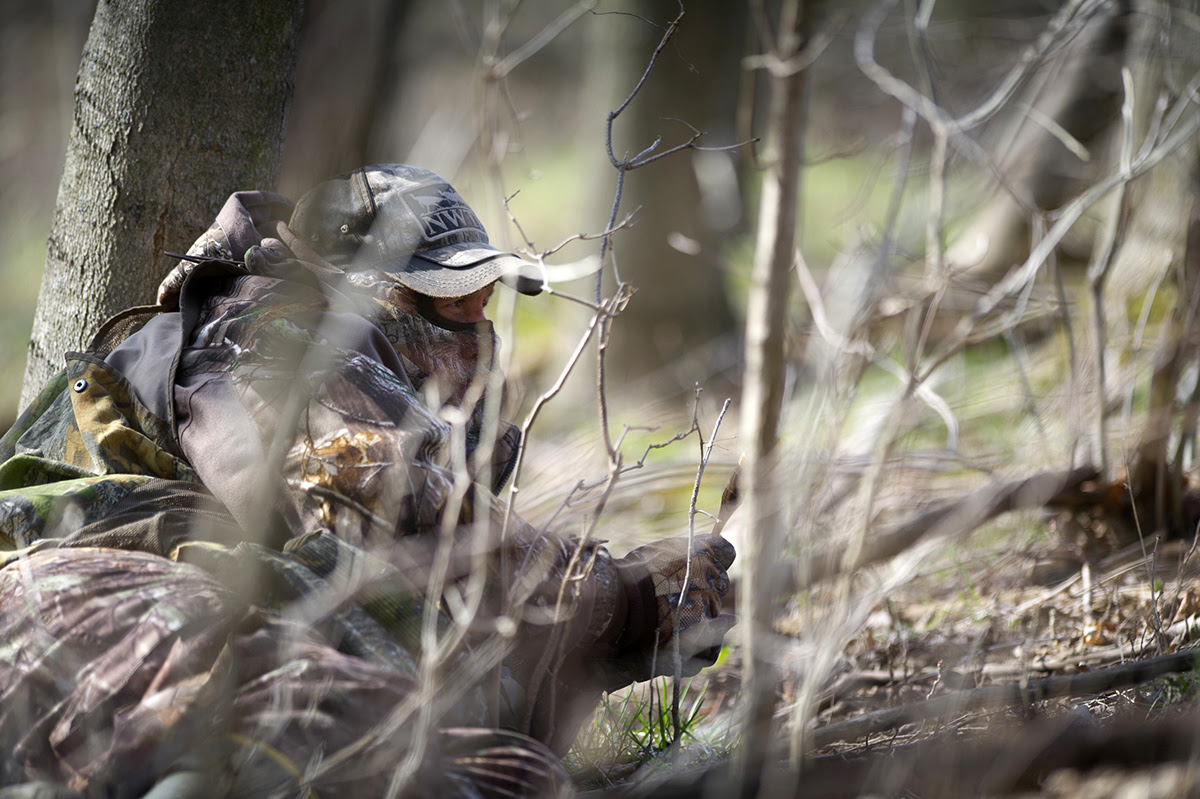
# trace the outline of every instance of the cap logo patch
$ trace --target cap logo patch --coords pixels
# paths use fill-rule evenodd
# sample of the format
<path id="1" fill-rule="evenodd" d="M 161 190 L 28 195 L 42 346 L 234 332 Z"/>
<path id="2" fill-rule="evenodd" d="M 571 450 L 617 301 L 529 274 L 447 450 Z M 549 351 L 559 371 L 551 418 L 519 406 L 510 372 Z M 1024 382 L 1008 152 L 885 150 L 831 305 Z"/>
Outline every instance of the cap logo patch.
<path id="1" fill-rule="evenodd" d="M 449 243 L 470 242 L 487 242 L 487 237 L 481 222 L 462 198 L 447 184 L 414 187 L 403 194 L 404 201 L 420 223 L 423 241 L 444 245 Z"/>

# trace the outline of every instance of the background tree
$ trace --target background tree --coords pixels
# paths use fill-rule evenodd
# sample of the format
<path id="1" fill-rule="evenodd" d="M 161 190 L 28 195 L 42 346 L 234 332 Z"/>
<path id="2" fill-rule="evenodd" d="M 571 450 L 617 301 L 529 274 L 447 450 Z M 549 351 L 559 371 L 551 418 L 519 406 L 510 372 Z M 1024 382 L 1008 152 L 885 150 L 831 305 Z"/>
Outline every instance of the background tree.
<path id="1" fill-rule="evenodd" d="M 296 94 L 288 116 L 288 132 L 283 151 L 281 190 L 286 196 L 298 196 L 316 183 L 365 164 L 397 161 L 398 156 L 386 125 L 403 94 L 401 60 L 405 27 L 415 4 L 409 0 L 361 0 L 348 13 L 347 4 L 338 0 L 306 0 L 296 68 Z"/>
<path id="2" fill-rule="evenodd" d="M 725 259 L 728 244 L 747 229 L 737 168 L 739 152 L 690 150 L 628 174 L 622 207 L 635 212 L 632 226 L 614 239 L 622 278 L 637 290 L 614 327 L 609 345 L 611 375 L 619 385 L 642 378 L 653 393 L 690 392 L 697 380 L 707 386 L 711 378 L 721 377 L 726 392 L 739 370 L 736 325 Z M 712 6 L 685 6 L 681 24 L 656 63 L 653 74 L 614 131 L 614 153 L 635 155 L 659 138 L 658 153 L 702 133 L 699 146 L 726 146 L 733 143 L 747 17 L 744 5 L 721 2 Z M 639 0 L 616 4 L 630 16 L 603 18 L 588 28 L 595 66 L 588 80 L 609 81 L 600 71 L 623 73 L 627 77 L 616 90 L 627 93 L 668 23 L 681 12 L 678 0 Z"/>
<path id="3" fill-rule="evenodd" d="M 286 0 L 227 5 L 218 13 L 208 6 L 184 0 L 141 0 L 99 4 L 84 49 L 75 89 L 75 113 L 46 256 L 46 265 L 29 347 L 22 397 L 24 405 L 59 367 L 63 351 L 79 349 L 107 316 L 130 305 L 153 303 L 155 288 L 173 261 L 162 250 L 184 250 L 209 223 L 230 192 L 247 188 L 271 188 L 277 184 L 286 113 L 293 89 L 296 40 L 301 18 L 301 2 Z"/>

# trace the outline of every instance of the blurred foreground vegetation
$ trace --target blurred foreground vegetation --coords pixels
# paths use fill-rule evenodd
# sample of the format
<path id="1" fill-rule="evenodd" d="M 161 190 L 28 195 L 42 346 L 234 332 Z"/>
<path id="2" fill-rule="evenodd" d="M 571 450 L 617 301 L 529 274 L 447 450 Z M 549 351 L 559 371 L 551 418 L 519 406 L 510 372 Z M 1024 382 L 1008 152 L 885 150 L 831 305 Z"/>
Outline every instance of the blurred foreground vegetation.
<path id="1" fill-rule="evenodd" d="M 1147 112 L 1106 133 L 1074 134 L 1031 112 L 1044 93 L 1006 97 L 1006 111 L 972 133 L 994 171 L 1017 176 L 1024 167 L 1007 149 L 1014 117 L 1051 132 L 1064 153 L 1051 157 L 1053 192 L 1026 175 L 1033 199 L 1015 224 L 988 221 L 1004 191 L 966 147 L 939 156 L 933 131 L 861 74 L 853 52 L 867 17 L 889 6 L 863 3 L 826 16 L 828 38 L 810 70 L 799 249 L 813 285 L 793 289 L 788 332 L 789 367 L 780 459 L 788 537 L 768 558 L 782 573 L 774 627 L 764 630 L 778 671 L 776 718 L 785 732 L 821 756 L 870 757 L 873 738 L 836 726 L 876 711 L 990 686 L 1079 673 L 1125 660 L 1174 654 L 1195 644 L 1199 568 L 1187 538 L 1200 514 L 1193 478 L 1196 425 L 1195 243 L 1167 210 L 1193 199 L 1194 147 L 1156 173 L 1129 182 L 1130 198 L 1090 204 L 1033 275 L 980 318 L 970 316 L 1073 204 L 1072 197 L 1105 177 L 1123 135 L 1148 152 L 1161 132 L 1193 117 L 1194 75 L 1170 73 L 1147 85 L 1132 62 L 1100 62 L 1108 123 L 1123 102 Z M 465 34 L 492 4 L 407 3 L 392 75 L 363 158 L 420 162 L 452 177 L 500 243 L 546 249 L 573 235 L 603 230 L 616 179 L 603 152 L 604 116 L 615 104 L 586 56 L 587 32 L 613 19 L 588 15 L 508 78 L 510 108 L 481 128 L 480 42 Z M 623 475 L 595 531 L 615 548 L 685 531 L 696 464 L 726 392 L 736 400 L 739 343 L 679 342 L 678 329 L 638 328 L 642 349 L 661 360 L 656 370 L 618 374 L 608 397 L 626 465 L 646 457 L 646 468 Z M 979 10 L 963 4 L 893 4 L 876 31 L 874 57 L 953 113 L 966 115 L 1036 41 L 1055 10 L 1128 11 L 1132 4 L 1014 2 Z M 0 231 L 4 367 L 20 375 L 53 199 L 58 157 L 77 49 L 59 43 L 52 91 L 35 91 L 6 58 Z M 594 373 L 588 360 L 540 418 L 521 479 L 521 513 L 571 531 L 592 511 L 608 465 L 598 441 Z M 338 167 L 341 143 L 318 136 L 345 121 L 311 75 L 324 67 L 335 92 L 351 36 L 319 1 L 310 7 L 310 49 L 302 53 L 283 190 L 292 193 Z M 726 297 L 742 320 L 759 208 L 755 148 L 733 149 L 740 205 L 713 239 L 656 226 L 652 207 L 642 207 L 633 221 L 722 272 Z M 516 408 L 525 409 L 553 381 L 589 316 L 569 301 L 521 301 L 509 341 Z M 604 758 L 639 762 L 666 749 L 663 682 L 633 698 L 613 697 L 600 711 L 590 741 L 609 751 L 577 750 L 575 766 L 596 770 Z M 1176 677 L 1037 705 L 1044 717 L 1110 722 L 1191 705 L 1193 686 Z M 975 733 L 1019 737 L 1020 710 L 972 707 L 946 724 L 919 719 L 884 728 L 892 743 L 944 744 Z M 733 645 L 721 665 L 693 688 L 685 708 L 704 748 L 706 722 L 725 734 L 742 664 Z M 89 10 L 28 6 L 2 31 L 80 39 Z M 696 507 L 711 512 L 740 452 L 736 406 L 720 432 Z M 1021 84 L 1054 93 L 1092 16 L 1047 50 L 1052 63 Z M 627 92 L 675 5 L 632 4 L 654 20 L 618 74 Z M 1014 485 L 1036 473 L 1064 474 L 1091 464 L 1097 472 L 1030 500 Z M 942 537 L 913 540 L 882 557 L 853 559 L 914 519 Z M 529 2 L 511 31 L 515 43 L 548 22 L 554 4 Z M 1096 282 L 1097 243 L 1119 218 L 1113 238 L 1120 252 L 1106 285 Z M 691 134 L 672 108 L 649 111 L 672 142 Z M 594 257 L 599 245 L 592 239 L 564 247 L 557 265 Z M 701 72 L 716 96 L 745 76 Z M 1176 5 L 1147 3 L 1131 19 L 1168 18 Z M 0 388 L 0 417 L 12 417 L 19 385 Z M 731 145 L 742 139 L 732 124 L 714 132 L 712 145 Z M 564 292 L 590 298 L 590 276 L 562 284 Z M 690 65 L 701 57 L 682 43 L 664 56 Z M 990 252 L 971 256 L 972 233 L 992 235 Z M 694 411 L 697 430 L 664 450 L 656 446 L 687 430 Z M 622 129 L 618 148 L 648 145 Z M 1182 13 L 1178 29 L 1195 34 L 1195 14 Z M 387 3 L 364 3 L 364 17 L 379 16 Z M 740 55 L 745 40 L 730 36 L 727 47 Z M 1147 432 L 1166 419 L 1161 443 Z M 755 534 L 731 523 L 730 537 Z M 654 183 L 654 165 L 635 178 Z M 1113 55 L 1109 44 L 1083 51 Z"/>

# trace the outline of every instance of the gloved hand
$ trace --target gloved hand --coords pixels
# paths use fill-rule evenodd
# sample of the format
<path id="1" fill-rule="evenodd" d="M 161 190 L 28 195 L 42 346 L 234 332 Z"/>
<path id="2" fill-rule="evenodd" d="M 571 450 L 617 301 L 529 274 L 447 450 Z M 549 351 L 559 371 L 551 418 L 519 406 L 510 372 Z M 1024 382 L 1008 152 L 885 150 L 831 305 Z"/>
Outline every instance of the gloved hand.
<path id="1" fill-rule="evenodd" d="M 616 563 L 626 605 L 623 627 L 612 642 L 613 656 L 605 664 L 610 690 L 634 682 L 674 673 L 674 637 L 678 620 L 679 645 L 683 676 L 693 676 L 702 668 L 713 664 L 718 656 L 723 637 L 736 621 L 735 615 L 721 613 L 721 602 L 730 585 L 727 571 L 737 555 L 730 541 L 714 536 L 696 536 L 693 541 L 691 573 L 687 591 L 680 600 L 688 565 L 688 541 L 686 537 L 666 539 L 635 549 Z"/>

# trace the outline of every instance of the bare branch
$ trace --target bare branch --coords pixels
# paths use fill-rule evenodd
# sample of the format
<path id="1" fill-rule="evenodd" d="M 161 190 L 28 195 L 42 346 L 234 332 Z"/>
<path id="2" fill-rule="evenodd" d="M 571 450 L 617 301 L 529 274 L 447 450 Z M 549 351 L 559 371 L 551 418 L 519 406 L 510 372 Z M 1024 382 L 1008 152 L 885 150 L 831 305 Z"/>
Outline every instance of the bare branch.
<path id="1" fill-rule="evenodd" d="M 711 457 L 713 446 L 725 415 L 731 403 L 731 399 L 727 398 L 723 404 L 706 447 L 701 439 L 702 455 L 697 471 L 689 504 L 687 562 L 684 578 L 676 606 L 682 607 L 691 584 L 693 563 L 696 509 L 699 491 L 704 471 Z M 682 735 L 679 708 L 681 690 L 680 685 L 682 678 L 682 662 L 680 650 L 680 632 L 681 614 L 676 613 L 674 617 L 673 648 L 674 677 L 671 714 L 674 732 L 672 744 L 678 748 Z M 693 419 L 693 429 L 698 431 L 698 422 L 694 412 Z M 696 407 L 699 403 L 699 387 L 696 389 Z"/>
<path id="2" fill-rule="evenodd" d="M 612 127 L 614 122 L 640 92 L 665 46 L 678 28 L 684 15 L 684 11 L 680 2 L 679 14 L 672 20 L 652 53 L 646 68 L 634 87 L 624 101 L 615 109 L 608 114 L 606 134 L 606 145 L 610 162 L 615 167 L 619 167 L 621 162 L 615 157 L 612 146 Z"/>
<path id="3" fill-rule="evenodd" d="M 977 529 L 982 523 L 1003 513 L 1022 508 L 1038 508 L 1055 502 L 1057 497 L 1087 481 L 1095 479 L 1099 474 L 1094 467 L 1086 466 L 1063 472 L 1049 472 L 1002 484 L 984 486 L 958 500 L 950 501 L 913 515 L 909 519 L 883 529 L 873 529 L 869 540 L 865 540 L 852 558 L 842 545 L 828 547 L 814 553 L 807 571 L 796 587 L 803 588 L 841 573 L 855 570 L 891 557 L 904 551 L 917 541 L 927 536 L 963 537 Z"/>
<path id="4" fill-rule="evenodd" d="M 597 0 L 582 0 L 563 12 L 553 21 L 528 40 L 526 43 L 492 65 L 487 72 L 492 79 L 502 79 L 508 76 L 512 70 L 543 49 L 576 21 L 595 7 Z"/>
<path id="5" fill-rule="evenodd" d="M 1121 72 L 1125 93 L 1121 112 L 1122 122 L 1119 167 L 1118 174 L 1127 178 L 1117 186 L 1113 209 L 1095 258 L 1088 267 L 1087 275 L 1091 297 L 1095 361 L 1097 405 L 1094 432 L 1097 459 L 1102 475 L 1108 476 L 1108 462 L 1105 420 L 1106 412 L 1107 374 L 1106 370 L 1107 330 L 1104 296 L 1105 283 L 1117 248 L 1123 239 L 1128 217 L 1127 191 L 1129 176 L 1132 169 L 1134 93 L 1131 74 L 1127 66 Z"/>
<path id="6" fill-rule="evenodd" d="M 1079 220 L 1083 213 L 1111 191 L 1131 179 L 1145 173 L 1188 142 L 1200 129 L 1200 112 L 1194 114 L 1168 135 L 1143 158 L 1134 161 L 1128 174 L 1115 173 L 1094 185 L 1060 211 L 1055 222 L 1023 263 L 994 285 L 959 323 L 951 334 L 941 353 L 923 372 L 922 379 L 934 371 L 965 344 L 975 326 L 1003 302 L 1026 285 L 1044 265 L 1051 250 L 1058 245 L 1071 227 Z"/>
<path id="7" fill-rule="evenodd" d="M 1152 680 L 1167 674 L 1190 671 L 1196 668 L 1196 652 L 1189 650 L 1103 669 L 1065 676 L 1043 678 L 1025 683 L 985 686 L 977 689 L 947 693 L 927 701 L 868 713 L 850 720 L 818 729 L 813 733 L 814 743 L 818 747 L 839 741 L 858 739 L 874 733 L 896 728 L 904 724 L 944 715 L 998 707 L 1023 707 L 1039 701 L 1068 696 L 1082 696 L 1116 690 Z"/>

